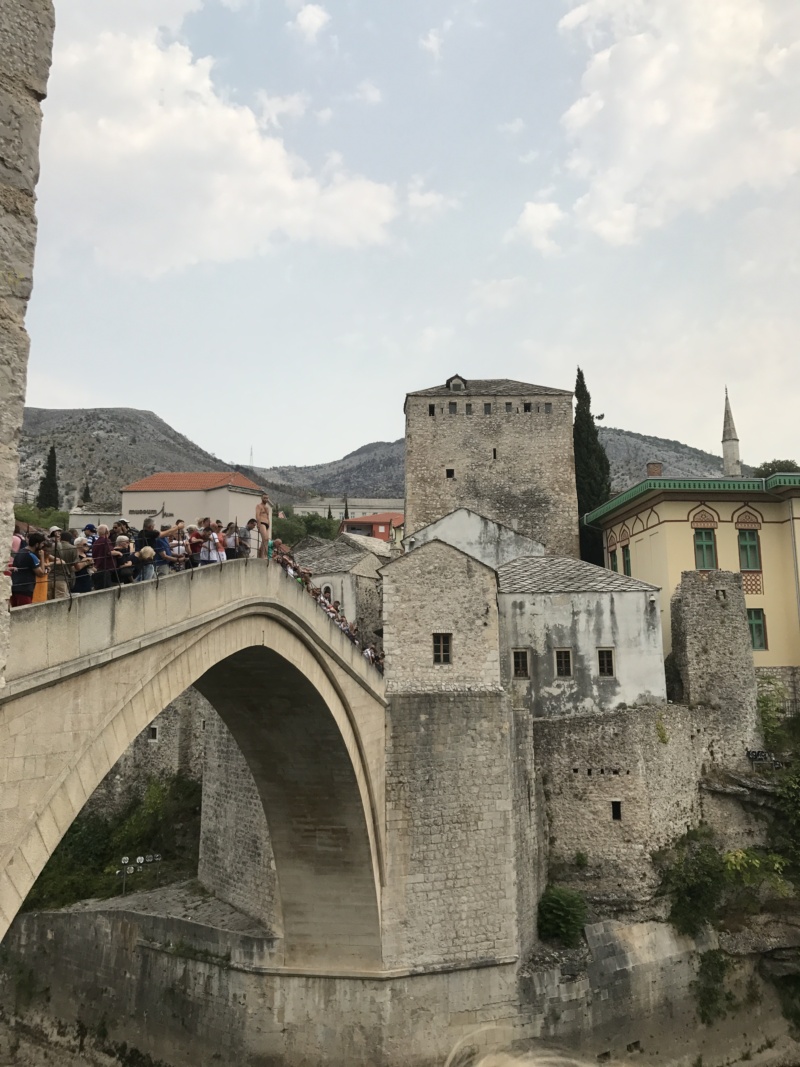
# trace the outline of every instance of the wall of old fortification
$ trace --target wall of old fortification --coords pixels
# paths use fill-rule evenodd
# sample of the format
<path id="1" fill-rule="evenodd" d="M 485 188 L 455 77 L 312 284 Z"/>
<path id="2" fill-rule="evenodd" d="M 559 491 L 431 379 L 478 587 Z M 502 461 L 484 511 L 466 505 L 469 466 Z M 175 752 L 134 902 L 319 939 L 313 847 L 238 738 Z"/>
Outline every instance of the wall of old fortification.
<path id="1" fill-rule="evenodd" d="M 549 554 L 578 556 L 578 523 L 572 428 L 572 395 L 479 396 L 461 392 L 438 396 L 408 396 L 406 403 L 406 470 L 405 537 L 463 506 L 544 544 Z M 484 403 L 492 403 L 492 414 L 483 415 Z M 456 403 L 456 414 L 449 414 L 449 403 Z M 471 403 L 473 414 L 466 415 L 466 404 Z M 446 477 L 447 468 L 454 470 L 454 478 Z M 524 412 L 524 404 L 531 403 L 532 411 Z M 429 415 L 429 405 L 435 406 L 435 415 Z"/>
<path id="2" fill-rule="evenodd" d="M 256 919 L 269 930 L 278 935 L 283 931 L 276 869 L 264 807 L 252 773 L 238 744 L 220 717 L 212 710 L 206 719 L 200 850 L 198 880 L 217 897 Z"/>
<path id="3" fill-rule="evenodd" d="M 386 767 L 387 867 L 383 901 L 384 964 L 389 967 L 514 958 L 519 949 L 516 916 L 514 790 L 512 768 L 513 720 L 509 704 L 503 694 L 461 694 L 394 694 L 387 712 Z"/>
<path id="4" fill-rule="evenodd" d="M 454 548 L 441 542 L 432 542 L 400 558 L 383 568 L 384 647 L 386 654 L 386 691 L 419 692 L 479 690 L 498 691 L 500 686 L 498 615 L 495 572 Z M 450 664 L 434 664 L 433 633 L 452 634 Z"/>
<path id="5" fill-rule="evenodd" d="M 13 528 L 12 504 L 15 494 L 18 466 L 18 444 L 23 412 L 29 342 L 23 323 L 31 290 L 36 237 L 35 188 L 39 173 L 40 104 L 46 94 L 55 18 L 50 0 L 8 0 L 0 5 L 0 199 L 0 545 L 5 553 Z M 7 655 L 8 616 L 5 611 L 0 612 L 0 685 Z M 9 594 L 9 580 L 0 573 L 0 603 L 4 605 Z"/>

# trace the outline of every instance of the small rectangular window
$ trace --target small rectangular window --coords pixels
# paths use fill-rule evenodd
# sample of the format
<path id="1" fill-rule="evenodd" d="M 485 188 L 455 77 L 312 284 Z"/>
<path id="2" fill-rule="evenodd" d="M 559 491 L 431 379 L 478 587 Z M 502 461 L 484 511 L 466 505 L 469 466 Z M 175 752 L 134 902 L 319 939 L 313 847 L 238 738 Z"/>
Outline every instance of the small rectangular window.
<path id="1" fill-rule="evenodd" d="M 433 663 L 439 665 L 451 665 L 451 652 L 452 634 L 448 633 L 433 633 Z"/>
<path id="2" fill-rule="evenodd" d="M 435 404 L 429 404 L 428 407 L 428 413 L 431 417 L 435 416 Z"/>
<path id="3" fill-rule="evenodd" d="M 612 820 L 617 821 L 621 821 L 622 817 L 621 810 L 621 801 L 611 801 Z"/>
<path id="4" fill-rule="evenodd" d="M 496 460 L 497 458 L 497 449 L 495 448 L 493 448 L 493 460 Z"/>
<path id="5" fill-rule="evenodd" d="M 552 412 L 552 403 L 545 403 L 544 406 L 544 413 L 547 414 L 551 414 Z"/>
<path id="6" fill-rule="evenodd" d="M 619 571 L 618 570 L 618 560 L 616 548 L 610 552 L 609 556 L 610 560 L 610 569 L 615 572 Z"/>
<path id="7" fill-rule="evenodd" d="M 614 654 L 612 649 L 598 649 L 598 672 L 601 677 L 614 677 Z"/>
<path id="8" fill-rule="evenodd" d="M 532 409 L 532 405 L 531 402 L 525 402 L 523 405 L 523 409 L 524 413 L 531 413 Z"/>
<path id="9" fill-rule="evenodd" d="M 747 616 L 751 639 L 752 648 L 755 650 L 768 650 L 767 640 L 766 621 L 763 609 L 747 609 Z"/>
<path id="10" fill-rule="evenodd" d="M 505 402 L 505 412 L 508 413 L 512 413 L 513 409 L 513 404 L 510 402 Z"/>
<path id="11" fill-rule="evenodd" d="M 529 662 L 527 650 L 513 650 L 513 666 L 514 678 L 529 678 Z"/>
<path id="12" fill-rule="evenodd" d="M 555 652 L 556 666 L 556 673 L 557 677 L 572 677 L 572 658 L 570 650 L 558 650 Z"/>
<path id="13" fill-rule="evenodd" d="M 630 577 L 632 574 L 631 563 L 630 546 L 626 545 L 622 547 L 623 572 L 625 575 Z"/>
<path id="14" fill-rule="evenodd" d="M 713 529 L 695 529 L 694 534 L 694 539 L 696 570 L 712 570 L 717 569 L 716 558 L 715 535 Z"/>
<path id="15" fill-rule="evenodd" d="M 491 415 L 492 411 L 492 407 L 491 403 L 484 403 L 483 408 L 484 406 L 484 415 Z"/>
<path id="16" fill-rule="evenodd" d="M 473 413 L 473 407 L 472 403 L 466 403 L 465 407 L 465 411 L 466 415 L 472 415 Z"/>
<path id="17" fill-rule="evenodd" d="M 158 727 L 154 725 L 148 726 L 148 740 L 154 741 L 158 741 Z"/>
<path id="18" fill-rule="evenodd" d="M 738 535 L 740 566 L 741 571 L 761 571 L 761 566 L 759 539 L 757 530 L 740 530 Z"/>
<path id="19" fill-rule="evenodd" d="M 457 414 L 458 407 L 456 402 L 449 402 L 448 407 L 449 414 L 452 415 Z"/>
<path id="20" fill-rule="evenodd" d="M 446 468 L 446 479 L 455 479 L 455 470 L 452 468 Z"/>

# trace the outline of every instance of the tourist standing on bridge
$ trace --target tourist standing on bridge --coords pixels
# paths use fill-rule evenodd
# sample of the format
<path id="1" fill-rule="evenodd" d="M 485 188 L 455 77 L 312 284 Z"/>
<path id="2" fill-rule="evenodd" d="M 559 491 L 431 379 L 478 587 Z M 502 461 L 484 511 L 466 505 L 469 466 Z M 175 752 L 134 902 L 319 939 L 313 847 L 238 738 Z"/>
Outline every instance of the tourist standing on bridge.
<path id="1" fill-rule="evenodd" d="M 12 562 L 10 608 L 32 604 L 37 578 L 46 577 L 47 572 L 46 567 L 38 553 L 45 540 L 44 535 L 40 533 L 34 533 L 29 535 L 28 544 L 15 553 Z"/>
<path id="2" fill-rule="evenodd" d="M 108 588 L 112 585 L 116 564 L 115 558 L 112 553 L 112 546 L 109 536 L 109 527 L 102 523 L 97 530 L 97 537 L 92 546 L 92 558 L 94 567 L 93 586 L 95 590 L 102 590 Z"/>
<path id="3" fill-rule="evenodd" d="M 48 600 L 59 599 L 65 599 L 69 597 L 75 576 L 74 565 L 78 556 L 77 551 L 64 535 L 59 527 L 54 526 L 49 529 L 49 536 L 52 541 L 53 564 L 50 571 L 48 593 Z"/>
<path id="4" fill-rule="evenodd" d="M 75 578 L 71 593 L 75 595 L 91 592 L 93 588 L 92 579 L 92 559 L 88 552 L 88 539 L 79 535 L 74 542 L 74 546 L 77 553 L 77 557 L 74 567 Z"/>
<path id="5" fill-rule="evenodd" d="M 268 548 L 272 527 L 272 503 L 267 493 L 262 494 L 260 503 L 256 506 L 255 515 L 255 519 L 260 541 L 258 551 L 258 558 L 268 559 Z"/>

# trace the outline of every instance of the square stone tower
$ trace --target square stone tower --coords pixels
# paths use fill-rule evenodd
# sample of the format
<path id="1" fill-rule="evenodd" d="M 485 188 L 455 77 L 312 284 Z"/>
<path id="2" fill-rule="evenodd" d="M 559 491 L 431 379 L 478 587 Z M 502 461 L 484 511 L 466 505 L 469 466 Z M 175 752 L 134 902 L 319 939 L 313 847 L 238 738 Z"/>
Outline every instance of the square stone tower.
<path id="1" fill-rule="evenodd" d="M 405 537 L 463 506 L 544 544 L 549 555 L 578 556 L 578 522 L 572 428 L 573 423 L 572 392 L 505 379 L 468 380 L 456 374 L 442 385 L 407 394 L 406 407 Z"/>

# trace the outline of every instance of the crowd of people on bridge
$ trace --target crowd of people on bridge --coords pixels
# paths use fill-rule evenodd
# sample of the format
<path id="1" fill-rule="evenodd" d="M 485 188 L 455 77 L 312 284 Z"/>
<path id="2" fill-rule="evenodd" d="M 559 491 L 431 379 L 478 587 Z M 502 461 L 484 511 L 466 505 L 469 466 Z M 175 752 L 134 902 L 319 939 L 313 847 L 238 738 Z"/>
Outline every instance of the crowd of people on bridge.
<path id="1" fill-rule="evenodd" d="M 271 505 L 266 494 L 253 517 L 242 526 L 202 517 L 193 525 L 180 520 L 156 528 L 155 520 L 147 517 L 139 531 L 120 518 L 111 527 L 89 523 L 81 530 L 52 527 L 45 533 L 16 525 L 6 572 L 11 578 L 11 609 L 49 600 L 70 598 L 94 591 L 156 580 L 192 569 L 255 556 L 279 565 L 288 579 L 297 582 L 310 595 L 338 629 L 360 650 L 363 646 L 356 622 L 348 621 L 338 601 L 334 601 L 319 587 L 314 585 L 312 571 L 299 565 L 289 547 L 279 539 L 271 537 Z M 384 658 L 372 642 L 363 647 L 363 656 L 382 673 Z"/>

